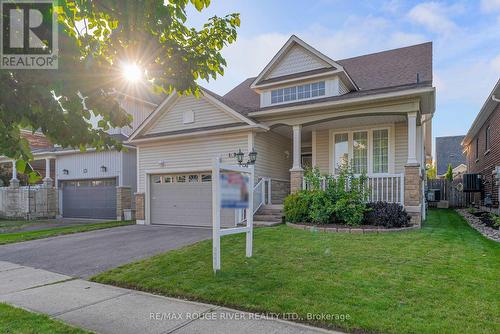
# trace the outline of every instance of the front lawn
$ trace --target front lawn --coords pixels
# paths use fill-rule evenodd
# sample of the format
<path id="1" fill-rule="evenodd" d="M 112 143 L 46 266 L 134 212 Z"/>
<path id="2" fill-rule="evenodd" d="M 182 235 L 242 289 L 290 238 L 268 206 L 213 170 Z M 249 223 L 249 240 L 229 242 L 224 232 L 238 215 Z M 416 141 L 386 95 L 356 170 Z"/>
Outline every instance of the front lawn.
<path id="1" fill-rule="evenodd" d="M 500 275 L 500 245 L 484 238 L 474 230 L 453 210 L 430 211 L 428 219 L 423 228 L 417 231 L 379 234 L 335 234 L 304 231 L 283 227 L 255 229 L 254 258 L 244 258 L 244 235 L 222 237 L 222 271 L 215 278 L 212 271 L 212 257 L 211 241 L 203 241 L 194 245 L 120 267 L 94 277 L 95 281 L 171 296 L 203 301 L 256 312 L 295 313 L 305 320 L 308 314 L 349 315 L 349 320 L 325 320 L 307 321 L 315 325 L 353 331 L 383 333 L 500 333 L 500 291 L 497 286 Z"/>
<path id="2" fill-rule="evenodd" d="M 32 231 L 9 233 L 4 233 L 0 234 L 0 245 L 18 242 L 51 237 L 61 235 L 77 233 L 122 226 L 134 224 L 136 222 L 130 221 L 111 221 L 102 223 L 88 224 L 72 226 L 46 229 Z"/>
<path id="3" fill-rule="evenodd" d="M 46 220 L 38 220 L 32 221 L 24 220 L 18 221 L 20 220 L 0 220 L 0 233 L 6 233 L 11 232 L 25 228 L 35 226 L 41 225 L 45 225 L 50 223 L 50 221 Z"/>
<path id="4" fill-rule="evenodd" d="M 6 304 L 0 303 L 0 333 L 25 334 L 90 334 L 91 332 L 86 331 L 70 326 L 58 321 L 50 319 L 48 316 L 29 312 L 22 309 L 13 307 Z"/>

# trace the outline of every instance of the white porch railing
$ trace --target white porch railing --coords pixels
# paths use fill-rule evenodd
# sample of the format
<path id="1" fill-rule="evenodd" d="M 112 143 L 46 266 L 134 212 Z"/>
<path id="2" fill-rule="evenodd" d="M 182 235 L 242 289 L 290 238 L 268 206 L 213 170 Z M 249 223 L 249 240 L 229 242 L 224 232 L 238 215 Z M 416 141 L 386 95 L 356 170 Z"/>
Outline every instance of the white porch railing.
<path id="1" fill-rule="evenodd" d="M 399 174 L 389 174 L 371 175 L 367 175 L 367 179 L 365 184 L 367 191 L 368 202 L 375 202 L 380 201 L 392 203 L 398 203 L 404 206 L 404 173 Z M 322 190 L 326 190 L 327 184 L 327 177 L 322 177 L 320 186 Z M 311 189 L 305 178 L 303 180 L 303 189 Z"/>
<path id="2" fill-rule="evenodd" d="M 253 202 L 254 206 L 253 211 L 254 215 L 263 205 L 271 204 L 271 178 L 264 177 L 260 179 L 258 183 L 254 187 L 253 198 Z M 235 216 L 235 225 L 238 225 L 246 220 L 245 214 L 245 210 L 241 209 L 237 209 Z"/>

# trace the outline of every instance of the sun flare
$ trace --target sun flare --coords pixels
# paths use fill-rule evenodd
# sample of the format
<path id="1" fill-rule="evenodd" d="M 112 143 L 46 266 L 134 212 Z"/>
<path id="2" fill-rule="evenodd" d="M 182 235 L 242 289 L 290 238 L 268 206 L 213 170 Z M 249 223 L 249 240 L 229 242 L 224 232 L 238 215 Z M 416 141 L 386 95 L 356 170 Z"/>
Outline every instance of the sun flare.
<path id="1" fill-rule="evenodd" d="M 126 80 L 133 83 L 138 81 L 142 78 L 144 73 L 138 65 L 134 63 L 130 63 L 128 64 L 124 64 L 123 66 L 122 73 Z"/>

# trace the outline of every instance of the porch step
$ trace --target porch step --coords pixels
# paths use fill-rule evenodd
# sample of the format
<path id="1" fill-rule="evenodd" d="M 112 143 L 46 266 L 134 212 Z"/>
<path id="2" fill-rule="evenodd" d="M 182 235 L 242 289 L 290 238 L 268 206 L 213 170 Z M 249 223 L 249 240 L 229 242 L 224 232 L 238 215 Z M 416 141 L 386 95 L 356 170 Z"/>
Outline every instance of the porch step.
<path id="1" fill-rule="evenodd" d="M 257 214 L 255 215 L 254 216 L 254 221 L 275 221 L 280 222 L 282 221 L 281 214 L 279 215 L 265 215 Z"/>
<path id="2" fill-rule="evenodd" d="M 283 209 L 283 205 L 264 205 L 258 210 L 254 216 L 254 220 L 255 224 L 262 224 L 265 226 L 274 226 L 270 224 L 278 224 L 282 223 Z"/>

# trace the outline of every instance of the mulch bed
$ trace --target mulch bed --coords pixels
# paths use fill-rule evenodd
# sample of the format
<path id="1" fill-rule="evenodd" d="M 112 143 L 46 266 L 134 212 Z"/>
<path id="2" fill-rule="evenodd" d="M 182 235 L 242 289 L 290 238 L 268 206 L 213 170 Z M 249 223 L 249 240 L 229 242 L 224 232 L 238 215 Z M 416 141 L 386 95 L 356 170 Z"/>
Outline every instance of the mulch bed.
<path id="1" fill-rule="evenodd" d="M 469 224 L 469 225 L 475 229 L 487 238 L 495 241 L 500 243 L 500 230 L 494 226 L 494 222 L 488 217 L 490 213 L 483 211 L 478 211 L 473 213 L 469 213 L 466 209 L 458 209 L 456 210 Z"/>

